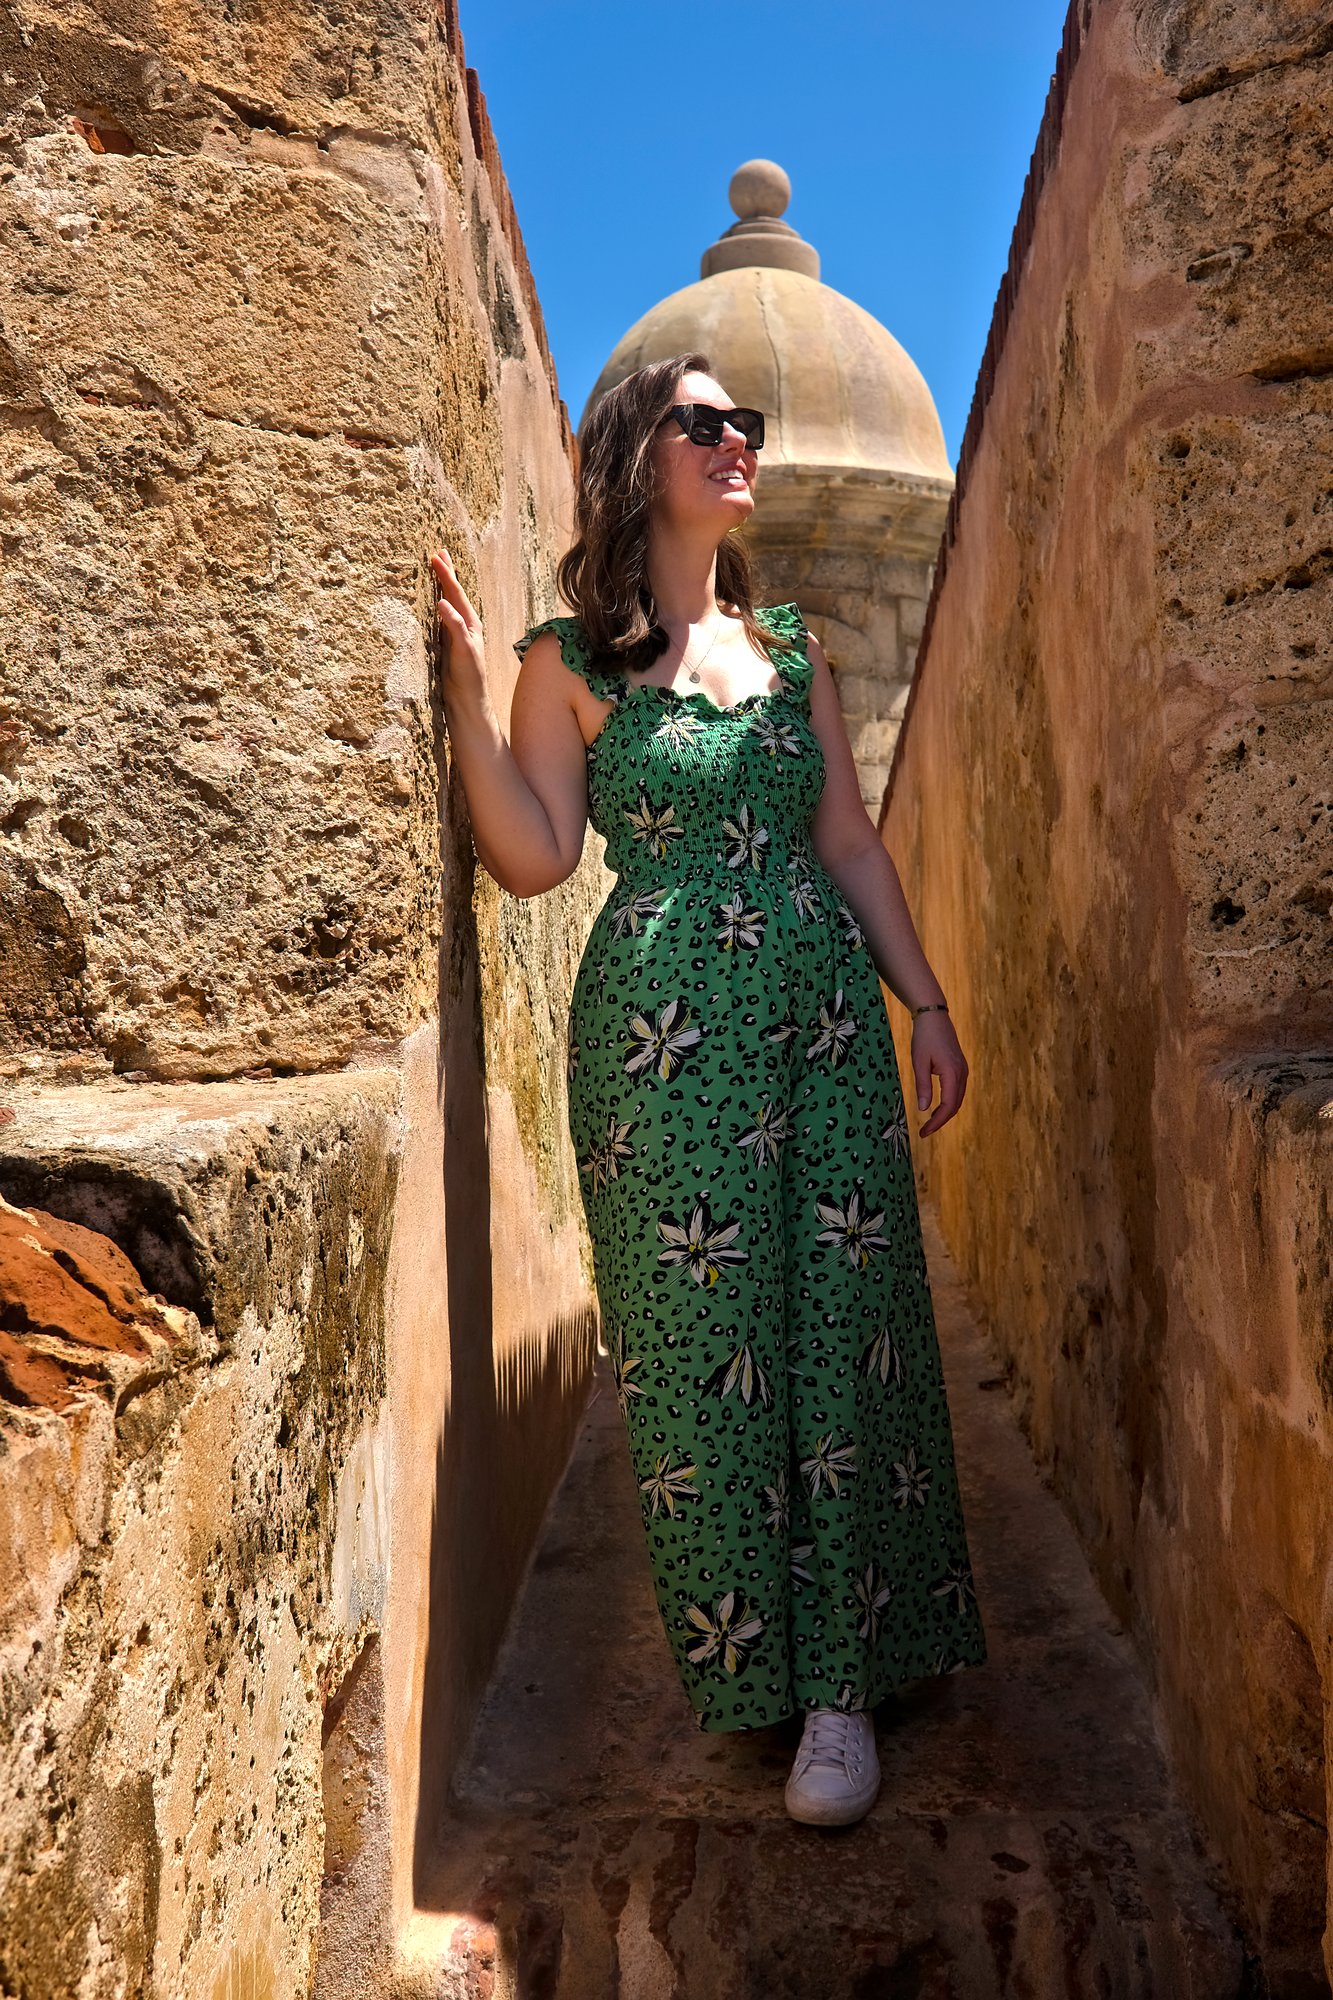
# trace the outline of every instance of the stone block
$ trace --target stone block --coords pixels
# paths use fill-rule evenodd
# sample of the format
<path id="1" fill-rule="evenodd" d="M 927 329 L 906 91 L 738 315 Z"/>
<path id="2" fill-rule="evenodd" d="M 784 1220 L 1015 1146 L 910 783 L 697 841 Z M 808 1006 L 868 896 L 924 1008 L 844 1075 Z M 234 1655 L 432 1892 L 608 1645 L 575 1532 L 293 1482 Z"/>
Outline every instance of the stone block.
<path id="1" fill-rule="evenodd" d="M 852 673 L 842 672 L 838 678 L 838 687 L 844 715 L 863 721 L 877 721 L 882 718 L 892 698 L 893 683 L 886 677 L 874 672 L 861 671 Z"/>
<path id="2" fill-rule="evenodd" d="M 861 555 L 839 553 L 834 546 L 811 551 L 806 559 L 809 585 L 826 592 L 850 593 L 859 600 L 864 598 L 871 587 L 873 566 L 869 558 Z"/>
<path id="3" fill-rule="evenodd" d="M 16 1538 L 0 1559 L 0 1697 L 8 1720 L 0 1767 L 0 1978 L 55 1997 L 112 1983 L 184 1993 L 220 1991 L 241 1956 L 266 1991 L 305 1992 L 313 1959 L 323 1838 L 320 1783 L 322 1706 L 365 1636 L 343 1627 L 333 1606 L 340 1480 L 359 1430 L 379 1409 L 386 1389 L 384 1275 L 396 1180 L 396 1077 L 369 1072 L 292 1084 L 17 1093 L 0 1155 L 0 1190 L 27 1214 L 5 1209 L 4 1317 L 27 1355 L 54 1363 L 66 1388 L 56 1396 L 9 1368 L 0 1382 L 0 1525 Z"/>
<path id="4" fill-rule="evenodd" d="M 257 162 L 240 167 L 215 158 L 95 155 L 73 134 L 55 134 L 30 142 L 0 191 L 4 227 L 24 244 L 22 265 L 10 264 L 0 296 L 0 317 L 10 354 L 29 359 L 51 409 L 98 403 L 165 414 L 182 428 L 202 415 L 264 430 L 407 444 L 418 436 L 437 337 L 431 321 L 435 294 L 426 262 L 425 193 L 403 162 L 413 205 L 407 212 L 348 179 Z"/>
<path id="5" fill-rule="evenodd" d="M 0 584 L 5 624 L 19 636 L 0 674 L 8 730 L 0 812 L 7 824 L 5 920 L 24 974 L 2 1003 L 19 1044 L 90 1048 L 105 1064 L 162 1075 L 227 1074 L 258 1064 L 308 1069 L 343 1060 L 362 1036 L 397 1037 L 421 1019 L 436 985 L 438 832 L 419 575 L 405 553 L 423 542 L 422 503 L 404 454 L 201 422 L 184 433 L 165 412 L 102 408 L 76 422 L 77 456 L 9 433 L 2 443 L 21 498 L 7 522 L 24 553 Z"/>
<path id="6" fill-rule="evenodd" d="M 873 720 L 862 723 L 856 731 L 853 741 L 853 750 L 859 766 L 873 765 L 887 767 L 891 760 L 898 733 L 898 722 L 888 720 Z"/>
<path id="7" fill-rule="evenodd" d="M 1176 679 L 1205 685 L 1210 700 L 1223 690 L 1267 706 L 1333 695 L 1333 560 L 1328 513 L 1327 441 L 1333 410 L 1333 388 L 1325 382 L 1271 386 L 1263 392 L 1263 408 L 1242 414 L 1200 414 L 1161 433 L 1153 495 L 1158 573 Z"/>
<path id="8" fill-rule="evenodd" d="M 1333 974 L 1333 704 L 1291 704 L 1233 717 L 1212 735 L 1185 790 L 1171 841 L 1179 885 L 1188 915 L 1186 938 L 1191 999 L 1204 1015 L 1235 1030 L 1242 1023 L 1299 1019 L 1302 1010 L 1328 994 Z"/>
<path id="9" fill-rule="evenodd" d="M 915 648 L 920 639 L 924 626 L 927 597 L 903 595 L 896 600 L 899 629 L 904 645 Z"/>
<path id="10" fill-rule="evenodd" d="M 1333 47 L 1333 26 L 1319 0 L 1140 0 L 1135 9 L 1138 45 L 1149 61 L 1159 67 L 1185 102 L 1223 90 L 1255 73 L 1305 61 Z"/>
<path id="11" fill-rule="evenodd" d="M 1124 226 L 1127 250 L 1141 274 L 1157 281 L 1152 308 L 1138 334 L 1144 366 L 1282 381 L 1326 374 L 1332 352 L 1323 271 L 1333 250 L 1333 130 L 1328 113 L 1333 94 L 1332 52 L 1316 62 L 1278 66 L 1190 106 L 1127 165 Z"/>
<path id="12" fill-rule="evenodd" d="M 350 0 L 334 25 L 316 0 L 295 0 L 262 20 L 188 7 L 158 8 L 127 0 L 113 7 L 77 0 L 57 6 L 38 0 L 0 22 L 0 56 L 25 137 L 78 115 L 109 151 L 185 153 L 226 142 L 240 150 L 261 139 L 297 132 L 325 138 L 352 128 L 391 146 L 404 143 L 443 154 L 456 175 L 461 167 L 450 112 L 458 98 L 457 53 L 438 14 L 433 22 L 395 0 Z"/>

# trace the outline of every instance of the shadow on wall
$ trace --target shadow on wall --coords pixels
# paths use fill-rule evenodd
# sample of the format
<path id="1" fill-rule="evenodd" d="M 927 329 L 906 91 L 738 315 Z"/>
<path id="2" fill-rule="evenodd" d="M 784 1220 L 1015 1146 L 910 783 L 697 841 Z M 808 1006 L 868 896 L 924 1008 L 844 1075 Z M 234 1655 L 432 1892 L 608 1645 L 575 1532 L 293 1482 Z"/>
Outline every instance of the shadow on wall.
<path id="1" fill-rule="evenodd" d="M 428 1579 L 427 1640 L 423 1679 L 418 1808 L 413 1850 L 414 1894 L 419 1898 L 460 1750 L 487 1684 L 547 1506 L 563 1470 L 590 1387 L 597 1321 L 593 1309 L 556 1316 L 549 1325 L 496 1354 L 492 1273 L 491 1158 L 486 1101 L 486 1045 L 474 896 L 475 860 L 461 787 L 448 784 L 440 756 L 445 908 L 440 970 L 440 1054 L 437 1084 L 444 1110 L 443 1199 L 450 1344 L 447 1410 L 437 1446 Z"/>

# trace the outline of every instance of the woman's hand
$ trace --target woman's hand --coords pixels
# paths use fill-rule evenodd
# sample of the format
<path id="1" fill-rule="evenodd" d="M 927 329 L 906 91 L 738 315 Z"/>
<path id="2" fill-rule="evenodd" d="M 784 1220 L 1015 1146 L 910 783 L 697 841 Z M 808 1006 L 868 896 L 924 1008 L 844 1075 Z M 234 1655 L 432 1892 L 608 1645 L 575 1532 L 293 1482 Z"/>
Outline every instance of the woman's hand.
<path id="1" fill-rule="evenodd" d="M 587 816 L 586 752 L 580 725 L 570 698 L 578 677 L 564 664 L 555 634 L 542 634 L 528 647 L 510 703 L 511 747 L 488 695 L 481 621 L 457 579 L 449 552 L 441 549 L 429 558 L 437 589 L 436 614 L 449 646 L 441 690 L 448 732 L 452 773 L 462 781 L 476 853 L 495 880 L 516 897 L 540 894 L 564 881 L 579 864 Z"/>
<path id="2" fill-rule="evenodd" d="M 480 619 L 458 580 L 449 553 L 440 549 L 430 560 L 437 584 L 436 615 L 446 639 L 448 649 L 444 678 L 444 694 L 483 699 L 486 688 L 483 635 Z"/>
<path id="3" fill-rule="evenodd" d="M 933 1009 L 915 1016 L 912 1029 L 911 1058 L 916 1082 L 918 1108 L 923 1111 L 929 1108 L 933 1094 L 932 1073 L 940 1078 L 940 1101 L 928 1119 L 919 1129 L 919 1137 L 931 1136 L 956 1113 L 964 1097 L 969 1067 L 948 1014 L 943 1011 Z"/>

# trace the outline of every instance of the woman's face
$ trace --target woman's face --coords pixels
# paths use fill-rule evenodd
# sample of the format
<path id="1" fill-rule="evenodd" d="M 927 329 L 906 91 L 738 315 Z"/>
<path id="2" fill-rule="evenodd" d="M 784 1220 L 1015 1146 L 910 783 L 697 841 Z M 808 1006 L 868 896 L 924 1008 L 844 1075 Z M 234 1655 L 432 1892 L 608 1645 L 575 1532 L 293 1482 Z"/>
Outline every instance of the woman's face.
<path id="1" fill-rule="evenodd" d="M 727 424 L 718 445 L 695 445 L 674 418 L 667 419 L 654 438 L 652 460 L 656 477 L 655 517 L 675 528 L 695 531 L 705 525 L 714 530 L 717 543 L 733 528 L 741 526 L 754 510 L 758 455 L 746 446 L 742 433 Z M 683 377 L 675 398 L 678 403 L 706 404 L 723 409 L 734 408 L 734 401 L 711 376 L 690 371 Z"/>

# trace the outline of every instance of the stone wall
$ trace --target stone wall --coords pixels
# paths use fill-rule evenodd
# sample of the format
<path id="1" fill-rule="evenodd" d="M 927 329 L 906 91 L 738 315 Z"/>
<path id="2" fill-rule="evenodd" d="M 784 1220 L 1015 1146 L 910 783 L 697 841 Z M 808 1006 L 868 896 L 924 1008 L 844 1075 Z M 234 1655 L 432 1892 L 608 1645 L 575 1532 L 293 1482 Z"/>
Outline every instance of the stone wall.
<path id="1" fill-rule="evenodd" d="M 438 1809 L 586 1395 L 595 1323 L 574 1167 L 565 1138 L 564 1018 L 577 955 L 604 882 L 596 857 L 550 897 L 518 905 L 477 872 L 436 691 L 431 549 L 447 543 L 484 617 L 501 716 L 518 669 L 509 642 L 549 609 L 571 505 L 571 438 L 482 95 L 448 6 L 360 0 L 338 15 L 296 0 L 256 15 L 130 0 L 25 5 L 0 19 L 0 536 L 0 618 L 0 1192 L 21 1211 L 2 1323 L 17 1345 L 0 1379 L 1 1714 L 14 1730 L 0 1788 L 0 1986 L 24 2000 L 103 1996 L 389 1992 Z M 133 1299 L 120 1361 L 35 1307 L 72 1224 L 90 1272 L 104 1262 Z"/>
<path id="2" fill-rule="evenodd" d="M 1329 1971 L 1326 1734 L 1333 1711 L 1333 1058 L 1333 541 L 1329 446 L 1333 385 L 1327 277 L 1333 232 L 1333 20 L 1325 6 L 1182 0 L 1076 0 L 978 390 L 881 826 L 973 1065 L 963 1112 L 916 1156 L 948 1241 L 1006 1353 L 1033 1444 L 1074 1518 L 1106 1593 L 1153 1663 L 1164 1729 L 1279 1994 L 1322 1992 Z"/>

